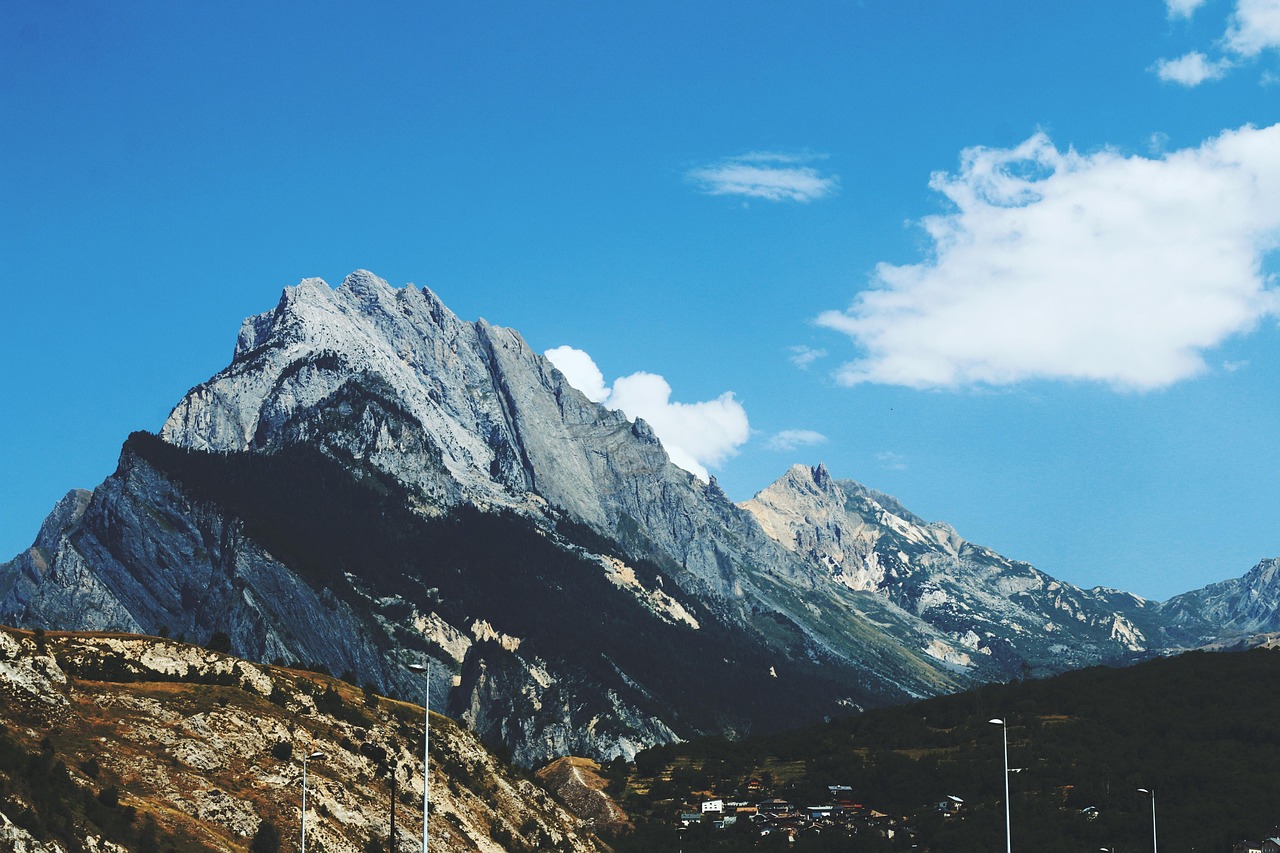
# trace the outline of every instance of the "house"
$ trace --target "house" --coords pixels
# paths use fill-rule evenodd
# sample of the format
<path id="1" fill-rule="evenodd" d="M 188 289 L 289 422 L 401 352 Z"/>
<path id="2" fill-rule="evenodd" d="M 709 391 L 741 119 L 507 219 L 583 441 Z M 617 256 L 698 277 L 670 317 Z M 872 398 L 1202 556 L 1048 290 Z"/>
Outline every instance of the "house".
<path id="1" fill-rule="evenodd" d="M 794 810 L 792 804 L 781 798 L 768 799 L 757 804 L 758 811 L 761 815 L 772 816 L 790 813 Z"/>
<path id="2" fill-rule="evenodd" d="M 1261 843 L 1261 853 L 1280 853 L 1280 837 L 1269 837 Z"/>
<path id="3" fill-rule="evenodd" d="M 721 799 L 715 799 L 706 801 L 701 804 L 701 810 L 702 814 L 723 814 L 725 810 L 725 802 Z"/>
<path id="4" fill-rule="evenodd" d="M 680 814 L 679 821 L 681 827 L 688 827 L 688 826 L 701 823 L 702 819 L 702 815 L 699 813 L 685 812 Z"/>
<path id="5" fill-rule="evenodd" d="M 1233 853 L 1262 853 L 1262 842 L 1242 840 L 1237 842 L 1233 847 Z"/>

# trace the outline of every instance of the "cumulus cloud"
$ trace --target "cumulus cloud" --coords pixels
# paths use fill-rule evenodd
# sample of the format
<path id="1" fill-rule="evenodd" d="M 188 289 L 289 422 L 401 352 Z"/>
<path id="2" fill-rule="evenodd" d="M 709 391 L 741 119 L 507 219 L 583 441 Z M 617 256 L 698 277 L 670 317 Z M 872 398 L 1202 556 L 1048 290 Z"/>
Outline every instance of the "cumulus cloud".
<path id="1" fill-rule="evenodd" d="M 1199 51 L 1192 51 L 1176 59 L 1158 61 L 1152 68 L 1162 80 L 1192 87 L 1208 80 L 1217 80 L 1246 60 L 1254 58 L 1265 51 L 1280 48 L 1280 0 L 1236 0 L 1218 47 L 1228 55 L 1212 60 Z M 1202 4 L 1204 0 L 1165 0 L 1170 17 L 1189 17 Z M 1264 84 L 1271 71 L 1263 71 Z"/>
<path id="2" fill-rule="evenodd" d="M 581 392 L 592 402 L 600 403 L 608 398 L 610 390 L 605 383 L 603 374 L 593 360 L 587 353 L 569 346 L 562 346 L 547 351 L 544 355 L 561 371 L 572 386 Z"/>
<path id="3" fill-rule="evenodd" d="M 729 391 L 710 401 L 684 403 L 671 400 L 672 389 L 663 377 L 652 373 L 640 372 L 616 379 L 611 388 L 605 385 L 602 373 L 588 354 L 572 347 L 560 346 L 543 353 L 564 375 L 568 382 L 593 401 L 622 412 L 630 419 L 643 418 L 652 428 L 662 443 L 672 462 L 705 481 L 709 480 L 708 466 L 717 466 L 736 453 L 738 448 L 749 439 L 750 430 L 746 411 Z"/>
<path id="4" fill-rule="evenodd" d="M 732 195 L 775 201 L 809 202 L 823 198 L 835 192 L 838 187 L 838 175 L 824 175 L 811 166 L 802 164 L 818 158 L 810 155 L 798 155 L 767 152 L 753 152 L 696 168 L 686 173 L 686 178 L 703 192 L 712 195 Z"/>
<path id="5" fill-rule="evenodd" d="M 766 445 L 771 450 L 785 452 L 793 451 L 800 447 L 817 445 L 826 443 L 828 439 L 824 434 L 811 430 L 797 429 L 783 430 L 770 437 Z"/>
<path id="6" fill-rule="evenodd" d="M 1254 57 L 1264 50 L 1280 48 L 1280 0 L 1237 0 L 1235 10 L 1229 23 L 1226 38 L 1227 48 L 1243 57 Z"/>
<path id="7" fill-rule="evenodd" d="M 1221 79 L 1234 65 L 1228 58 L 1211 61 L 1200 51 L 1192 51 L 1173 60 L 1159 60 L 1153 68 L 1161 80 L 1180 84 L 1189 87 L 1194 87 L 1206 81 Z"/>
<path id="8" fill-rule="evenodd" d="M 796 366 L 802 369 L 807 369 L 811 363 L 828 355 L 825 349 L 817 349 L 802 345 L 798 345 L 790 348 L 790 353 L 789 360 Z"/>
<path id="9" fill-rule="evenodd" d="M 863 357 L 842 366 L 837 377 L 846 384 L 880 383 L 922 388 L 1007 385 L 1034 379 L 1097 381 L 1130 391 L 1161 388 L 1206 370 L 1204 352 L 1278 312 L 1280 301 L 1262 263 L 1280 243 L 1280 125 L 1227 131 L 1199 146 L 1148 158 L 1105 151 L 1089 154 L 1058 150 L 1043 132 L 1012 149 L 971 148 L 963 152 L 958 174 L 935 173 L 929 185 L 949 198 L 954 210 L 921 221 L 934 250 L 918 264 L 879 264 L 868 288 L 845 310 L 822 313 L 818 324 L 846 333 L 863 351 Z"/>

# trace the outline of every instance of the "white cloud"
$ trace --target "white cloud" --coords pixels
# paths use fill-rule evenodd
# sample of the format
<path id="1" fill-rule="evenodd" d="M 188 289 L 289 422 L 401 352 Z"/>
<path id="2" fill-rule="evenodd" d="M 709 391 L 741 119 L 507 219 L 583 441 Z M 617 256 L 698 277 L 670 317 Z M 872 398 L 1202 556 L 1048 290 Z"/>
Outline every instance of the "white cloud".
<path id="1" fill-rule="evenodd" d="M 673 463 L 706 481 L 710 478 L 706 466 L 717 466 L 736 453 L 738 448 L 749 439 L 750 430 L 746 411 L 729 391 L 710 401 L 687 403 L 670 401 L 672 389 L 663 377 L 642 371 L 616 379 L 611 388 L 605 386 L 601 372 L 586 352 L 562 345 L 543 354 L 564 374 L 569 383 L 593 401 L 622 412 L 630 419 L 643 418 L 653 429 Z"/>
<path id="2" fill-rule="evenodd" d="M 1192 51 L 1173 60 L 1159 60 L 1153 68 L 1161 80 L 1189 87 L 1194 87 L 1206 81 L 1221 79 L 1234 65 L 1228 58 L 1211 61 L 1200 51 Z"/>
<path id="3" fill-rule="evenodd" d="M 776 201 L 810 202 L 831 195 L 838 187 L 838 175 L 825 176 L 812 166 L 800 165 L 817 158 L 812 155 L 801 155 L 766 152 L 753 152 L 693 169 L 686 173 L 686 179 L 697 186 L 705 193 L 713 195 L 733 195 Z"/>
<path id="4" fill-rule="evenodd" d="M 794 429 L 779 431 L 769 439 L 766 445 L 770 450 L 786 452 L 793 451 L 800 447 L 823 444 L 828 441 L 827 437 L 820 433 L 812 430 Z"/>
<path id="5" fill-rule="evenodd" d="M 569 346 L 562 346 L 547 351 L 544 355 L 564 374 L 570 385 L 580 391 L 592 402 L 600 403 L 608 398 L 610 390 L 605 384 L 603 375 L 591 357 L 585 352 Z"/>
<path id="6" fill-rule="evenodd" d="M 1242 60 L 1255 58 L 1265 51 L 1280 49 L 1280 0 L 1236 0 L 1226 26 L 1225 32 L 1217 45 L 1228 55 L 1212 61 L 1199 51 L 1192 51 L 1176 59 L 1158 61 L 1152 68 L 1163 80 L 1193 87 L 1207 80 L 1216 80 L 1240 65 Z M 1204 0 L 1165 0 L 1170 17 L 1189 17 L 1202 4 Z M 1264 85 L 1272 71 L 1263 71 Z"/>
<path id="7" fill-rule="evenodd" d="M 837 377 L 846 384 L 869 382 L 923 388 L 1007 385 L 1033 379 L 1088 380 L 1132 390 L 1156 389 L 1200 373 L 1206 368 L 1203 354 L 1232 335 L 1248 331 L 1280 306 L 1263 268 L 1264 257 L 1280 244 L 1280 125 L 1227 131 L 1199 146 L 1152 159 L 1106 151 L 1087 155 L 1058 150 L 1042 132 L 1012 150 L 975 148 L 964 151 L 959 174 L 935 173 L 930 185 L 954 203 L 954 211 L 921 221 L 934 246 L 930 256 L 918 264 L 877 266 L 871 288 L 859 294 L 848 310 L 824 312 L 817 322 L 848 334 L 865 354 L 842 367 Z"/>
<path id="8" fill-rule="evenodd" d="M 897 453 L 890 451 L 882 451 L 876 454 L 876 458 L 883 469 L 897 471 L 905 470 L 908 468 L 905 457 Z"/>
<path id="9" fill-rule="evenodd" d="M 1280 0 L 1237 0 L 1236 7 L 1228 26 L 1226 42 L 1229 49 L 1243 57 L 1253 57 L 1267 49 L 1280 48 Z"/>
<path id="10" fill-rule="evenodd" d="M 1206 2 L 1206 0 L 1166 0 L 1167 11 L 1170 18 L 1190 18 L 1196 10 Z"/>
<path id="11" fill-rule="evenodd" d="M 807 369 L 811 363 L 828 355 L 825 349 L 816 349 L 801 345 L 790 347 L 791 354 L 788 359 L 796 366 L 802 369 Z"/>

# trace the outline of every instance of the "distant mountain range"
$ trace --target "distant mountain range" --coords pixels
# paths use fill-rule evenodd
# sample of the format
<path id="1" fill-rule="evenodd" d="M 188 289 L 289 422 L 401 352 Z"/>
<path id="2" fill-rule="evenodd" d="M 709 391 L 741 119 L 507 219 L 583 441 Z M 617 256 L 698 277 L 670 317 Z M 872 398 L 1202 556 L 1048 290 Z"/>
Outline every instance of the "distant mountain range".
<path id="1" fill-rule="evenodd" d="M 255 660 L 316 664 L 404 696 L 419 688 L 409 664 L 432 658 L 431 706 L 459 718 L 526 765 L 567 753 L 607 759 L 693 735 L 778 729 L 984 682 L 1147 656 L 1280 630 L 1280 576 L 1272 559 L 1241 577 L 1157 604 L 1113 589 L 1082 590 L 964 540 L 946 524 L 924 522 L 887 495 L 800 465 L 742 506 L 671 463 L 649 425 L 590 402 L 513 330 L 459 320 L 428 289 L 396 288 L 362 270 L 334 289 L 316 278 L 287 289 L 275 309 L 245 320 L 230 365 L 181 399 L 158 436 L 136 433 L 125 443 L 117 470 L 92 492 L 72 491 L 53 509 L 30 548 L 0 568 L 0 622 L 27 627 L 166 633 L 198 640 L 223 631 L 237 654 Z"/>

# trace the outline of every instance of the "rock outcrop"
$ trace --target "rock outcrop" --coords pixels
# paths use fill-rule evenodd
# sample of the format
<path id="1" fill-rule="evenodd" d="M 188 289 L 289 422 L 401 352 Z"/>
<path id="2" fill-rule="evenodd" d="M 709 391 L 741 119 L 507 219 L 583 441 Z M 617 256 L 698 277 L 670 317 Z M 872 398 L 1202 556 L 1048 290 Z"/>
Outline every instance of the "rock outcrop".
<path id="1" fill-rule="evenodd" d="M 319 674 L 264 666 L 178 642 L 125 635 L 34 634 L 0 629 L 0 725 L 8 756 L 20 751 L 39 757 L 28 779 L 18 779 L 19 765 L 0 766 L 9 796 L 0 819 L 0 836 L 19 850 L 67 851 L 65 832 L 75 833 L 76 849 L 136 850 L 140 830 L 186 851 L 243 851 L 264 821 L 286 839 L 300 832 L 302 755 L 324 753 L 307 764 L 307 842 L 334 853 L 363 851 L 372 841 L 387 850 L 395 785 L 395 850 L 421 850 L 423 708 L 370 694 Z M 432 715 L 430 735 L 430 837 L 432 848 L 490 853 L 512 850 L 552 849 L 590 853 L 607 850 L 582 821 L 562 809 L 545 790 L 505 768 L 473 736 L 443 716 Z M 108 806 L 65 826 L 61 803 L 79 803 L 77 791 Z M 28 799 L 26 782 L 42 782 L 46 760 L 58 782 L 43 789 L 43 800 Z M 130 809 L 134 819 L 117 822 L 116 811 Z"/>

